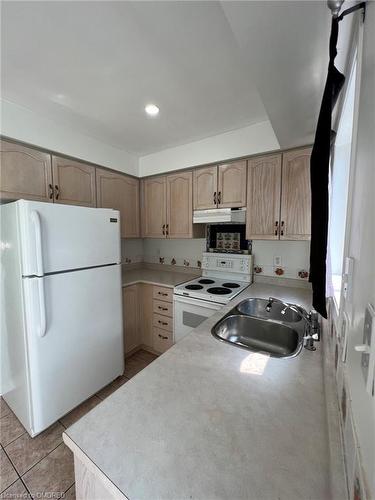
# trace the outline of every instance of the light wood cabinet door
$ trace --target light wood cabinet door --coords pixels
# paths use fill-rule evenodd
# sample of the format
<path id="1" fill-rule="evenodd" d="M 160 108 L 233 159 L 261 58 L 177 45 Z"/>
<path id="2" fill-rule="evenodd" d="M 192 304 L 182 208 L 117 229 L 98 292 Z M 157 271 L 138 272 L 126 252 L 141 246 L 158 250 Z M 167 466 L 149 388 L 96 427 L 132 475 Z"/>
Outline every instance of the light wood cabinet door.
<path id="1" fill-rule="evenodd" d="M 194 207 L 195 210 L 217 208 L 217 166 L 210 166 L 212 167 L 199 168 L 194 170 L 193 177 Z"/>
<path id="2" fill-rule="evenodd" d="M 281 205 L 280 228 L 280 239 L 289 240 L 309 240 L 311 236 L 311 202 L 310 179 L 310 164 L 311 148 L 290 151 L 283 154 L 282 179 Z"/>
<path id="3" fill-rule="evenodd" d="M 95 167 L 84 163 L 56 156 L 52 156 L 53 183 L 54 187 L 54 202 L 57 203 L 92 207 L 96 207 L 95 171 Z"/>
<path id="4" fill-rule="evenodd" d="M 248 165 L 247 197 L 246 232 L 246 239 L 252 239 L 277 240 L 279 236 L 280 201 L 281 185 L 281 154 L 278 155 L 259 157 L 249 160 Z"/>
<path id="5" fill-rule="evenodd" d="M 137 347 L 142 343 L 141 334 L 139 308 L 140 304 L 139 297 L 139 285 L 136 284 L 123 288 L 123 315 L 124 337 L 124 343 L 125 355 Z"/>
<path id="6" fill-rule="evenodd" d="M 148 238 L 166 238 L 166 176 L 160 176 L 162 177 L 149 178 L 142 181 L 142 200 L 141 204 L 142 212 L 142 236 Z"/>
<path id="7" fill-rule="evenodd" d="M 167 238 L 192 238 L 193 234 L 193 208 L 192 191 L 193 175 L 191 171 L 189 172 L 183 172 L 166 176 L 167 208 Z"/>
<path id="8" fill-rule="evenodd" d="M 141 314 L 140 316 L 141 320 L 141 336 L 142 344 L 151 348 L 153 348 L 153 285 L 144 284 L 140 285 L 141 289 L 141 309 L 140 307 Z"/>
<path id="9" fill-rule="evenodd" d="M 242 161 L 219 165 L 218 170 L 218 191 L 217 195 L 218 207 L 223 208 L 227 208 L 246 207 L 246 174 L 247 170 L 246 160 Z"/>
<path id="10" fill-rule="evenodd" d="M 165 353 L 168 349 L 172 347 L 173 343 L 173 333 L 156 327 L 154 327 L 153 332 L 153 350 L 159 353 Z"/>
<path id="11" fill-rule="evenodd" d="M 53 202 L 51 159 L 50 154 L 46 153 L 14 143 L 3 140 L 0 140 L 0 147 L 1 162 L 0 169 L 0 198 L 4 200 L 11 200 L 24 199 Z"/>
<path id="12" fill-rule="evenodd" d="M 104 208 L 112 208 L 120 211 L 121 229 L 121 238 L 136 238 L 140 236 L 140 216 L 139 193 L 139 180 L 125 175 L 115 173 L 102 169 L 96 168 L 96 175 L 97 197 L 97 206 Z"/>

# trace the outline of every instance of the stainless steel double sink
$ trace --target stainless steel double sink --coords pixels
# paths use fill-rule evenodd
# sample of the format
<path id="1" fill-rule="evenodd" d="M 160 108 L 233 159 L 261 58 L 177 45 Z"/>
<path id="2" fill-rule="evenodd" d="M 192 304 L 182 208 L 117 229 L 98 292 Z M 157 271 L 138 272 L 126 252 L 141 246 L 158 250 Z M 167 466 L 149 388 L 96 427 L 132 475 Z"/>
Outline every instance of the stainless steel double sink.
<path id="1" fill-rule="evenodd" d="M 273 357 L 286 358 L 297 356 L 303 347 L 305 324 L 300 315 L 293 310 L 285 308 L 282 304 L 274 303 L 271 309 L 267 310 L 268 300 L 260 298 L 249 298 L 241 302 L 225 315 L 219 322 L 215 324 L 211 332 L 213 336 L 220 340 L 248 350 L 264 353 Z"/>

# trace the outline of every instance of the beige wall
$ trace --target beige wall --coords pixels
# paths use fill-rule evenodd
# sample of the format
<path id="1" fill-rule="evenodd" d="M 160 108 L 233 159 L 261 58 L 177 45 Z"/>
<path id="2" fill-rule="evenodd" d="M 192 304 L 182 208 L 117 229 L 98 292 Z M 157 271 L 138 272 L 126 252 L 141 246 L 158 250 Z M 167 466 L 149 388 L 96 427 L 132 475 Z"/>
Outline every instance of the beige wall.
<path id="1" fill-rule="evenodd" d="M 354 259 L 353 287 L 349 292 L 353 300 L 343 305 L 349 319 L 348 350 L 345 372 L 353 416 L 354 425 L 358 440 L 358 449 L 371 497 L 375 499 L 375 399 L 366 392 L 361 366 L 361 354 L 355 351 L 354 347 L 363 343 L 363 332 L 365 308 L 369 302 L 375 307 L 375 149 L 375 2 L 367 2 L 366 17 L 364 28 L 363 51 L 360 94 L 359 98 L 357 144 L 354 154 L 354 169 L 350 189 L 352 200 L 352 207 L 349 216 L 346 241 L 347 249 L 346 255 Z M 375 344 L 375 337 L 371 342 Z"/>

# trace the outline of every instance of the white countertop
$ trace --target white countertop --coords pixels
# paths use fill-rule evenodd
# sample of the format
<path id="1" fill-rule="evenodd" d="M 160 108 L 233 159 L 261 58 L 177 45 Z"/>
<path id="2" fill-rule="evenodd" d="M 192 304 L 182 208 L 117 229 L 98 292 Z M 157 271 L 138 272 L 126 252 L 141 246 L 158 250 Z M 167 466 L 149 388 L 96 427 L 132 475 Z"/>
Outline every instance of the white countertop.
<path id="1" fill-rule="evenodd" d="M 261 284 L 255 283 L 114 393 L 66 431 L 67 437 L 130 499 L 178 499 L 295 500 L 331 498 L 329 487 L 330 465 L 322 366 L 321 345 L 314 353 L 303 349 L 299 356 L 288 360 L 273 358 L 241 349 L 216 340 L 210 333 L 212 326 L 238 302 L 246 297 L 277 297 L 309 307 L 311 294 L 308 290 Z"/>
<path id="2" fill-rule="evenodd" d="M 159 285 L 172 288 L 177 285 L 190 280 L 200 275 L 199 271 L 185 272 L 171 270 L 143 268 L 133 269 L 122 268 L 122 285 L 123 287 L 132 285 L 138 283 L 143 283 L 155 285 Z"/>

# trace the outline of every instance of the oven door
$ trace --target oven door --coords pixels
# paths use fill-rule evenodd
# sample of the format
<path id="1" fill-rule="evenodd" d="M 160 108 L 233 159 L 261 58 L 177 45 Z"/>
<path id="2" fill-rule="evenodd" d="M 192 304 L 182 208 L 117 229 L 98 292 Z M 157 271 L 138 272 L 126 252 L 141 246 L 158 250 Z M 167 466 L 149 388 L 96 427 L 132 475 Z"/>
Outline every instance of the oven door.
<path id="1" fill-rule="evenodd" d="M 177 342 L 208 318 L 212 316 L 215 312 L 223 307 L 223 305 L 202 300 L 175 295 L 174 298 L 174 342 Z"/>

